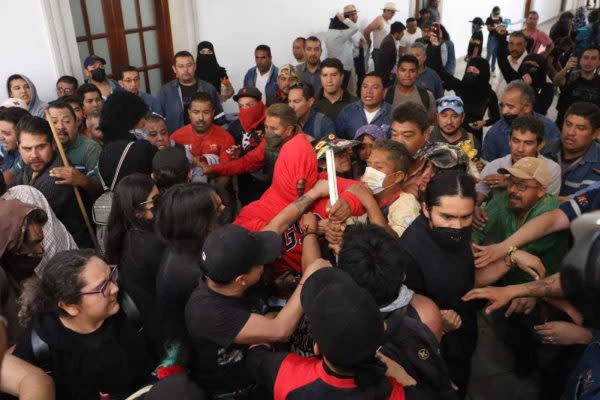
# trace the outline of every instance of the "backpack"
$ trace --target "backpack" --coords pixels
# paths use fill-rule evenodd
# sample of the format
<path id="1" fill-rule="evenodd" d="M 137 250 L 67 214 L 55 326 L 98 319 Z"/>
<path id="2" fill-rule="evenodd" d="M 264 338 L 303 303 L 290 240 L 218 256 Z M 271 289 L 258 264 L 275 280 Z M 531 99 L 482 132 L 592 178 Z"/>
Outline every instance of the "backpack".
<path id="1" fill-rule="evenodd" d="M 430 103 L 429 90 L 425 88 L 421 87 L 417 85 L 416 87 L 420 97 L 422 103 L 425 109 L 425 111 L 429 111 Z M 390 86 L 387 90 L 385 97 L 386 102 L 393 105 L 395 93 L 395 86 Z"/>
<path id="2" fill-rule="evenodd" d="M 105 254 L 105 244 L 108 228 L 108 221 L 112 205 L 114 189 L 118 180 L 119 173 L 125 158 L 130 148 L 134 142 L 129 142 L 125 148 L 120 158 L 112 181 L 110 187 L 107 186 L 100 173 L 98 173 L 104 192 L 93 204 L 92 213 L 93 220 L 96 225 L 96 233 L 100 247 L 101 254 Z"/>

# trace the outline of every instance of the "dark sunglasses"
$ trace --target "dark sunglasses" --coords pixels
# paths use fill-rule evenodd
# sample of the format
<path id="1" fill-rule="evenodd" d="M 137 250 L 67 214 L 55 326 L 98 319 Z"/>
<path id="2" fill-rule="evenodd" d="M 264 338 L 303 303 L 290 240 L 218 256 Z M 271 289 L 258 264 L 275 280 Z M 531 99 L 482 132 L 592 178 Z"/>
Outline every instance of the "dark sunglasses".
<path id="1" fill-rule="evenodd" d="M 455 106 L 464 107 L 464 105 L 462 101 L 458 100 L 437 100 L 437 106 L 444 106 L 442 107 L 451 106 Z"/>

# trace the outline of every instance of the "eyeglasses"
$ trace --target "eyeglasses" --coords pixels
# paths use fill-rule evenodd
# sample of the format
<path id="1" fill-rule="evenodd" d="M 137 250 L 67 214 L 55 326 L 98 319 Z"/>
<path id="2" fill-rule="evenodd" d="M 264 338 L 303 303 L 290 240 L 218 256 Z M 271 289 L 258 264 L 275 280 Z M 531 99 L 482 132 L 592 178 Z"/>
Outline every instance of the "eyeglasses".
<path id="1" fill-rule="evenodd" d="M 57 93 L 62 94 L 70 95 L 70 94 L 74 92 L 74 90 L 69 88 L 57 88 Z"/>
<path id="2" fill-rule="evenodd" d="M 104 281 L 103 281 L 99 289 L 97 290 L 86 292 L 81 292 L 80 295 L 85 295 L 102 294 L 103 297 L 107 297 L 107 292 L 111 282 L 112 283 L 117 284 L 118 276 L 118 270 L 116 265 L 109 266 L 110 270 L 109 277 Z"/>
<path id="3" fill-rule="evenodd" d="M 438 106 L 442 106 L 444 107 L 449 106 L 453 106 L 464 107 L 464 105 L 462 101 L 457 99 L 453 100 L 449 100 L 441 99 L 436 101 L 437 105 Z"/>
<path id="4" fill-rule="evenodd" d="M 145 205 L 153 203 L 154 208 L 160 199 L 160 194 L 158 194 L 154 196 L 149 200 L 147 200 L 138 204 L 138 207 L 141 208 L 145 208 Z"/>
<path id="5" fill-rule="evenodd" d="M 139 82 L 140 80 L 140 78 L 138 77 L 136 78 L 131 78 L 125 79 L 122 81 L 126 83 Z"/>
<path id="6" fill-rule="evenodd" d="M 532 186 L 528 185 L 526 181 L 515 181 L 512 177 L 508 177 L 507 180 L 508 188 L 512 187 L 514 185 L 517 189 L 520 192 L 524 192 L 529 188 L 538 188 L 541 186 L 539 185 L 534 185 Z"/>

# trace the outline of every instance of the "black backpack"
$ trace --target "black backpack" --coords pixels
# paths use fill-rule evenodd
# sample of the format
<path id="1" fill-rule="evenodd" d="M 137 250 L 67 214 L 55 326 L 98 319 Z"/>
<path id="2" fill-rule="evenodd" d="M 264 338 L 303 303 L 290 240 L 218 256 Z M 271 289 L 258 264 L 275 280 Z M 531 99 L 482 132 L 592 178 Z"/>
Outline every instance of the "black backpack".
<path id="1" fill-rule="evenodd" d="M 457 398 L 456 392 L 452 387 L 446 364 L 441 355 L 439 345 L 434 335 L 423 323 L 407 314 L 407 306 L 387 315 L 385 319 L 388 328 L 386 334 L 385 344 L 379 349 L 382 353 L 402 366 L 409 375 L 413 377 L 424 390 L 432 395 L 432 398 L 448 400 Z"/>

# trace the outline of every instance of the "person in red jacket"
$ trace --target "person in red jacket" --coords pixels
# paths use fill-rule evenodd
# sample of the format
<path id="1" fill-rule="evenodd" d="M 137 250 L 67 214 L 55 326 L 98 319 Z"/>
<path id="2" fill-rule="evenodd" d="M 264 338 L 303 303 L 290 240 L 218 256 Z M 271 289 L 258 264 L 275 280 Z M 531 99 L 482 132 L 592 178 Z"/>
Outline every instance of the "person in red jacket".
<path id="1" fill-rule="evenodd" d="M 327 173 L 318 173 L 316 155 L 306 135 L 295 135 L 283 145 L 275 164 L 272 184 L 259 200 L 251 203 L 243 208 L 234 223 L 252 231 L 259 231 L 276 215 L 290 203 L 303 195 L 304 191 L 313 187 L 318 179 L 327 179 Z M 339 193 L 339 201 L 328 211 L 328 198 L 322 198 L 316 201 L 310 211 L 317 215 L 319 219 L 329 218 L 344 221 L 351 215 L 361 215 L 366 212 L 360 200 L 347 189 L 354 185 L 361 185 L 360 182 L 337 177 L 337 182 Z M 274 264 L 276 276 L 286 272 L 301 273 L 302 242 L 303 232 L 298 222 L 284 232 L 282 255 Z"/>
<path id="2" fill-rule="evenodd" d="M 232 176 L 250 173 L 262 170 L 267 180 L 270 182 L 272 178 L 275 161 L 280 150 L 283 145 L 298 133 L 297 123 L 298 119 L 293 109 L 286 104 L 279 103 L 272 105 L 267 109 L 265 123 L 264 121 L 265 134 L 260 144 L 254 149 L 250 151 L 240 158 L 229 162 L 223 161 L 216 165 L 208 165 L 208 163 L 200 163 L 205 170 L 205 174 L 221 176 Z"/>

